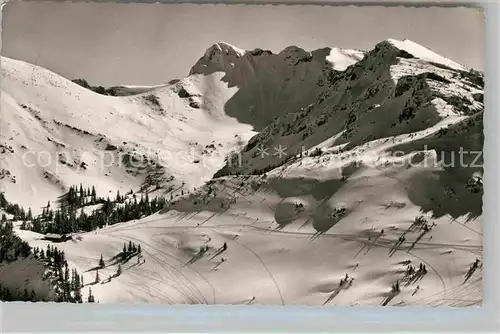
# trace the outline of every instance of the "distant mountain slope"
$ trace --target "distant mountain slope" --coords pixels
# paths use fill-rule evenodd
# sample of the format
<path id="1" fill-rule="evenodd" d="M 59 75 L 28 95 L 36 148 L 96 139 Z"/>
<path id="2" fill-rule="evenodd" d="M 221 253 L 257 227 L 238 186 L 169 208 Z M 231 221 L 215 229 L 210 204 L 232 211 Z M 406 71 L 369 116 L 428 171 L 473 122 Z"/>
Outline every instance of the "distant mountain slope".
<path id="1" fill-rule="evenodd" d="M 84 79 L 75 79 L 71 81 L 83 87 L 102 95 L 115 96 L 126 96 L 142 94 L 160 87 L 166 86 L 167 85 L 153 86 L 115 86 L 107 88 L 100 86 L 92 86 Z"/>
<path id="2" fill-rule="evenodd" d="M 95 185 L 100 194 L 115 193 L 117 189 L 124 191 L 141 188 L 153 190 L 160 186 L 163 190 L 180 189 L 184 183 L 186 190 L 206 182 L 223 164 L 224 156 L 244 144 L 253 133 L 250 126 L 240 124 L 235 120 L 223 114 L 223 105 L 237 90 L 220 81 L 221 73 L 216 73 L 207 76 L 195 75 L 167 86 L 142 94 L 124 97 L 113 97 L 97 94 L 42 68 L 15 60 L 2 57 L 2 118 L 0 136 L 1 164 L 0 168 L 1 190 L 6 192 L 11 201 L 32 207 L 36 211 L 49 200 L 54 200 L 74 184 Z M 204 158 L 203 169 L 196 161 Z"/>
<path id="3" fill-rule="evenodd" d="M 430 62 L 416 57 L 405 50 L 397 48 L 393 42 L 385 41 L 380 43 L 361 60 L 341 72 L 327 67 L 308 91 L 316 93 L 310 104 L 293 104 L 296 109 L 290 109 L 282 114 L 275 112 L 276 117 L 253 138 L 242 152 L 243 165 L 226 165 L 216 176 L 238 173 L 256 173 L 278 166 L 294 155 L 316 146 L 330 138 L 337 138 L 330 143 L 337 145 L 345 144 L 344 149 L 351 149 L 368 141 L 421 131 L 436 125 L 442 119 L 448 117 L 468 117 L 484 109 L 482 98 L 484 84 L 481 73 L 454 69 L 440 63 Z M 262 159 L 261 155 L 263 147 L 271 149 L 267 153 L 273 153 L 273 148 L 281 145 L 287 149 L 287 154 L 278 157 L 268 154 Z M 228 105 L 238 97 L 236 93 Z M 441 60 L 436 56 L 433 60 Z"/>
<path id="4" fill-rule="evenodd" d="M 252 125 L 258 132 L 271 123 L 275 118 L 295 111 L 301 106 L 307 105 L 316 100 L 318 95 L 327 89 L 316 85 L 318 81 L 331 67 L 344 68 L 346 64 L 351 64 L 362 58 L 363 53 L 359 51 L 326 48 L 308 52 L 296 46 L 288 47 L 278 54 L 259 49 L 244 52 L 240 50 L 236 51 L 226 44 L 219 45 L 220 43 L 209 48 L 206 52 L 191 69 L 190 74 L 209 74 L 220 70 L 226 74 L 222 80 L 227 82 L 231 87 L 236 86 L 238 90 L 225 106 L 225 112 L 230 116 L 237 118 L 240 122 Z"/>

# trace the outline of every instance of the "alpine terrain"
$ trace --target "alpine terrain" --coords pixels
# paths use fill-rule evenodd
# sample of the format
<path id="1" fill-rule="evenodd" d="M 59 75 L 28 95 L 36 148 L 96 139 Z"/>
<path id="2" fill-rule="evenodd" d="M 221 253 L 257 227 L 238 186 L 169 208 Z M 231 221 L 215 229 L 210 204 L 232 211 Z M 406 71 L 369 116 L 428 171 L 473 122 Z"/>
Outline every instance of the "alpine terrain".
<path id="1" fill-rule="evenodd" d="M 1 63 L 0 166 L 0 300 L 121 303 L 298 305 L 321 306 L 469 306 L 482 304 L 482 170 L 484 76 L 411 41 L 387 39 L 366 51 L 328 47 L 310 52 L 293 45 L 276 54 L 265 49 L 243 50 L 221 41 L 209 47 L 188 72 L 188 76 L 157 86 L 92 87 L 85 79 L 67 79 L 41 67 L 2 56 Z"/>

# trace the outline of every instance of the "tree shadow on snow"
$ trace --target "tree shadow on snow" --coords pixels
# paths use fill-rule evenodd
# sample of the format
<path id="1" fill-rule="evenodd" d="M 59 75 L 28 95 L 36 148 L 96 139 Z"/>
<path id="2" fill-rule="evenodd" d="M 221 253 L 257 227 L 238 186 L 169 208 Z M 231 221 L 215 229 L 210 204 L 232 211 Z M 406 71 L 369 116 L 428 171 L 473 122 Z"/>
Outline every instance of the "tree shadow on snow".
<path id="1" fill-rule="evenodd" d="M 454 218 L 466 216 L 468 220 L 473 220 L 482 214 L 482 199 L 483 193 L 482 184 L 471 183 L 471 179 L 474 174 L 483 175 L 483 158 L 482 154 L 484 138 L 483 131 L 483 112 L 479 114 L 447 128 L 429 137 L 407 144 L 394 147 L 392 151 L 402 151 L 408 153 L 414 151 L 435 150 L 439 162 L 443 163 L 441 170 L 424 170 L 414 174 L 407 185 L 409 199 L 415 204 L 421 207 L 423 213 L 433 212 L 434 219 L 448 215 Z M 461 149 L 465 153 L 460 153 Z"/>

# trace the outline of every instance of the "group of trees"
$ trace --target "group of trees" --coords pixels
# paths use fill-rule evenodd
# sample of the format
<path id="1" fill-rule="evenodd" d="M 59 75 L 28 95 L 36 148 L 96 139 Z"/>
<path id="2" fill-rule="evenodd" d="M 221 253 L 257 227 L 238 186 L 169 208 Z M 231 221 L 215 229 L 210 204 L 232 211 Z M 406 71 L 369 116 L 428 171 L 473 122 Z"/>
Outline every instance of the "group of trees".
<path id="1" fill-rule="evenodd" d="M 7 216 L 3 212 L 0 222 L 0 263 L 5 262 L 10 262 L 15 261 L 19 258 L 27 258 L 31 253 L 31 248 L 27 242 L 23 241 L 20 237 L 15 234 L 13 227 L 13 223 L 7 220 Z M 36 296 L 33 290 L 29 291 L 25 288 L 23 292 L 21 293 L 12 290 L 5 286 L 0 281 L 0 301 L 36 301 Z M 19 206 L 8 203 L 3 193 L 0 193 L 0 209 L 12 215 L 16 218 L 27 217 L 31 215 L 31 210 L 29 210 L 28 214 Z"/>
<path id="2" fill-rule="evenodd" d="M 29 256 L 31 252 L 31 249 L 28 243 L 24 241 L 18 236 L 15 233 L 13 229 L 13 223 L 6 221 L 0 224 L 0 263 L 7 261 L 15 261 L 20 257 L 25 258 Z"/>
<path id="3" fill-rule="evenodd" d="M 12 204 L 7 201 L 3 192 L 0 192 L 0 208 L 8 214 L 14 215 L 13 216 L 13 220 L 19 221 L 22 220 L 31 220 L 33 217 L 32 212 L 30 207 L 27 212 L 26 212 L 24 208 L 23 208 L 17 204 Z M 4 222 L 7 220 L 5 213 L 2 216 L 1 221 Z"/>
<path id="4" fill-rule="evenodd" d="M 138 255 L 138 264 L 139 262 L 142 250 L 140 244 L 136 244 L 129 241 L 128 245 L 124 242 L 123 250 L 111 259 L 114 260 L 118 259 L 118 261 L 124 263 L 131 259 L 134 256 Z M 99 272 L 99 269 L 103 269 L 107 266 L 101 253 L 101 255 L 98 266 L 94 269 L 96 270 L 96 274 L 94 282 L 95 284 L 100 282 L 101 280 Z M 116 277 L 121 275 L 122 271 L 121 263 L 118 263 L 116 274 L 112 277 Z M 110 281 L 112 276 L 108 277 L 108 281 Z"/>
<path id="5" fill-rule="evenodd" d="M 135 255 L 139 255 L 142 252 L 140 243 L 136 245 L 136 244 L 130 241 L 129 240 L 128 247 L 126 243 L 124 243 L 123 249 L 120 255 L 121 255 L 122 261 L 125 261 L 131 257 Z M 102 256 L 101 259 L 102 261 Z"/>
<path id="6" fill-rule="evenodd" d="M 5 287 L 0 281 L 0 301 L 16 301 L 35 302 L 38 300 L 35 292 L 32 288 L 30 293 L 27 288 L 26 289 L 25 287 L 22 293 L 17 292 L 13 292 L 12 290 L 7 287 Z"/>
<path id="7" fill-rule="evenodd" d="M 118 191 L 113 200 L 98 197 L 94 187 L 85 189 L 80 185 L 71 187 L 67 193 L 60 198 L 60 207 L 56 209 L 52 208 L 49 202 L 40 215 L 34 217 L 30 209 L 26 210 L 16 204 L 9 203 L 5 198 L 4 193 L 0 193 L 0 208 L 5 212 L 0 219 L 0 263 L 4 261 L 14 261 L 21 257 L 25 258 L 32 254 L 48 268 L 48 275 L 52 278 L 56 293 L 55 298 L 56 302 L 82 303 L 83 276 L 79 275 L 77 271 L 69 269 L 64 253 L 56 248 L 48 245 L 46 250 L 36 248 L 32 249 L 28 244 L 15 234 L 12 221 L 23 221 L 21 228 L 28 229 L 40 233 L 53 233 L 64 234 L 82 231 L 90 231 L 104 226 L 136 219 L 153 214 L 165 206 L 166 200 L 162 197 L 150 200 L 147 194 L 139 197 L 131 191 L 124 196 Z M 35 301 L 37 297 L 34 291 L 25 291 L 21 293 L 14 293 L 0 284 L 0 300 L 12 300 Z M 124 245 L 123 251 L 119 255 L 122 261 L 126 261 L 132 257 L 141 253 L 141 246 L 130 242 Z M 83 212 L 82 207 L 96 204 L 102 204 L 101 208 L 93 211 L 91 215 Z M 90 290 L 87 302 L 94 302 L 95 298 Z M 100 267 L 104 268 L 104 262 L 101 256 Z M 5 213 L 12 215 L 12 219 L 8 219 Z"/>
<path id="8" fill-rule="evenodd" d="M 55 291 L 55 301 L 60 302 L 83 303 L 81 290 L 84 285 L 82 276 L 74 269 L 70 270 L 63 251 L 58 250 L 57 247 L 48 245 L 45 251 L 37 247 L 33 248 L 14 233 L 13 222 L 8 220 L 6 215 L 3 213 L 0 221 L 0 263 L 6 261 L 14 261 L 21 257 L 26 258 L 31 255 L 43 263 L 48 270 L 47 275 L 52 281 Z M 3 193 L 0 193 L 0 208 L 9 214 L 13 215 L 12 220 L 35 221 L 41 219 L 32 217 L 31 208 L 26 212 L 23 208 L 16 204 L 10 204 L 6 199 Z M 40 300 L 34 290 L 29 291 L 26 287 L 22 293 L 11 290 L 0 283 L 0 300 L 7 301 L 36 301 Z M 60 210 L 56 211 L 50 210 L 50 202 L 43 211 L 42 216 L 46 218 L 50 217 L 54 218 L 61 215 Z M 66 198 L 68 199 L 65 203 L 82 203 L 79 196 L 75 196 L 75 187 L 72 187 Z M 97 202 L 98 198 L 95 195 L 95 189 L 85 191 L 81 188 L 77 195 L 83 194 L 90 197 L 90 202 Z M 95 298 L 89 293 L 89 301 L 92 302 Z"/>
<path id="9" fill-rule="evenodd" d="M 78 206 L 80 207 L 86 205 L 91 205 L 103 202 L 103 199 L 97 197 L 95 187 L 84 189 L 82 185 L 78 186 L 71 186 L 69 190 L 62 198 L 62 204 L 72 207 L 73 206 Z"/>
<path id="10" fill-rule="evenodd" d="M 50 233 L 65 234 L 83 231 L 91 231 L 105 226 L 136 219 L 153 214 L 163 208 L 167 201 L 162 197 L 155 198 L 150 200 L 147 194 L 139 197 L 131 191 L 125 196 L 118 191 L 113 200 L 109 198 L 105 199 L 96 196 L 94 187 L 85 190 L 80 184 L 80 187 L 73 186 L 60 200 L 60 208 L 56 210 L 50 209 L 50 203 L 44 208 L 41 215 L 33 218 L 30 224 L 22 224 L 24 228 L 40 233 Z M 102 204 L 101 208 L 94 210 L 89 215 L 82 210 L 83 207 L 95 204 Z"/>
<path id="11" fill-rule="evenodd" d="M 53 279 L 53 283 L 55 287 L 55 301 L 60 302 L 81 303 L 83 302 L 81 290 L 84 285 L 83 276 L 79 274 L 77 270 L 75 269 L 70 270 L 63 251 L 58 250 L 57 247 L 48 245 L 44 253 L 44 250 L 37 247 L 33 249 L 34 256 L 45 264 L 48 269 L 48 275 Z"/>
<path id="12" fill-rule="evenodd" d="M 46 250 L 35 248 L 31 248 L 26 242 L 21 240 L 13 231 L 11 221 L 0 225 L 0 250 L 1 262 L 6 261 L 14 261 L 21 257 L 25 258 L 32 255 L 43 263 L 48 270 L 47 276 L 52 279 L 53 285 L 55 289 L 55 302 L 61 302 L 82 303 L 81 289 L 83 286 L 83 276 L 79 275 L 76 269 L 71 270 L 71 275 L 64 253 L 56 248 L 48 245 Z M 36 301 L 41 300 L 36 294 L 34 290 L 29 291 L 26 287 L 23 292 L 13 291 L 0 282 L 0 300 L 5 301 Z"/>

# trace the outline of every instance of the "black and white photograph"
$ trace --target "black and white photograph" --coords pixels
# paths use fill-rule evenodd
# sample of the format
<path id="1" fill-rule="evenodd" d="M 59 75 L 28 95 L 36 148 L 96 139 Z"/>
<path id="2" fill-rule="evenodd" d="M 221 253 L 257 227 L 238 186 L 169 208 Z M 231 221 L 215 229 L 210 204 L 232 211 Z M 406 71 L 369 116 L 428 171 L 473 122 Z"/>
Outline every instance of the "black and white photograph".
<path id="1" fill-rule="evenodd" d="M 268 306 L 470 307 L 483 305 L 483 202 L 484 14 L 481 9 L 464 7 L 356 6 L 217 4 L 132 4 L 85 2 L 15 1 L 2 5 L 0 139 L 0 301 L 120 304 L 184 304 Z"/>

